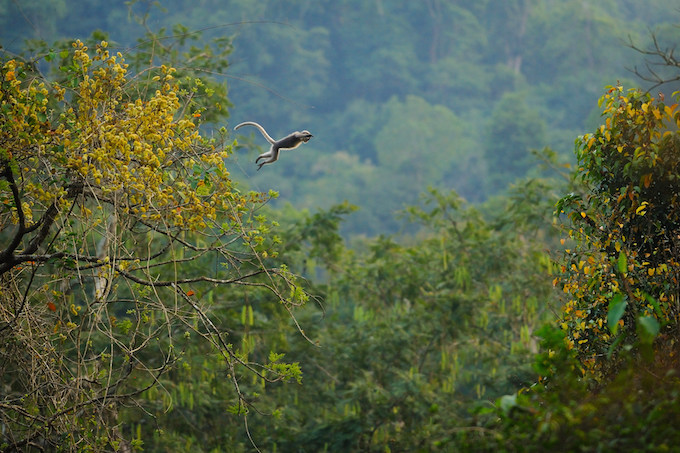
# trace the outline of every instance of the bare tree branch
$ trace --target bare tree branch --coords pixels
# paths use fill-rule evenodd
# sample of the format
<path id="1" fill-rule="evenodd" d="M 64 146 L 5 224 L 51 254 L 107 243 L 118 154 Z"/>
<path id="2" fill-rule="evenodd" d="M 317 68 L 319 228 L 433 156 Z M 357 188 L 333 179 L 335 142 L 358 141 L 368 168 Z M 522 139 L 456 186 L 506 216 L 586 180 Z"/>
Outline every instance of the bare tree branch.
<path id="1" fill-rule="evenodd" d="M 629 70 L 642 80 L 652 84 L 648 90 L 649 91 L 653 90 L 662 85 L 673 82 L 680 81 L 680 72 L 676 75 L 662 75 L 654 68 L 671 68 L 680 69 L 680 61 L 674 56 L 675 48 L 662 47 L 655 33 L 650 32 L 652 40 L 652 49 L 644 49 L 635 44 L 631 36 L 628 37 L 628 47 L 629 47 L 642 55 L 651 58 L 645 60 L 645 64 L 646 72 L 641 71 L 637 66 Z"/>

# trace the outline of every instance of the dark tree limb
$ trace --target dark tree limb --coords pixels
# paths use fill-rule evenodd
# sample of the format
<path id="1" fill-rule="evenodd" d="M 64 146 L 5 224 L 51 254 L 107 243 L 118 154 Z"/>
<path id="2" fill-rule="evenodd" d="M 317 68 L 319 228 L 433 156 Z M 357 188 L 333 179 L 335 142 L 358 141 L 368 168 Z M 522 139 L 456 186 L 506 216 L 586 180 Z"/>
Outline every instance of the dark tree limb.
<path id="1" fill-rule="evenodd" d="M 18 264 L 32 260 L 34 254 L 44 242 L 60 211 L 56 201 L 51 204 L 37 222 L 29 226 L 26 225 L 25 213 L 23 211 L 20 193 L 9 161 L 5 161 L 0 177 L 4 177 L 8 181 L 13 197 L 19 222 L 17 230 L 10 243 L 5 249 L 0 252 L 0 276 Z M 83 184 L 73 184 L 67 187 L 66 197 L 71 200 L 83 192 Z M 36 231 L 38 232 L 30 241 L 25 249 L 18 255 L 15 253 L 25 236 Z"/>

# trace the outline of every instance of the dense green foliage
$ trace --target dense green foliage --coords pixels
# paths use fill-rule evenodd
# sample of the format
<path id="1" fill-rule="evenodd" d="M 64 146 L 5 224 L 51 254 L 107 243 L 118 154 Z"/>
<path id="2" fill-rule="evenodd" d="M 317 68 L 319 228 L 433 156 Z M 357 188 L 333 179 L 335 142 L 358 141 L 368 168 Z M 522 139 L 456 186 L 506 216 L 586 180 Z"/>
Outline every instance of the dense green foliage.
<path id="1" fill-rule="evenodd" d="M 586 191 L 585 196 L 572 194 L 564 198 L 557 209 L 566 213 L 573 224 L 568 234 L 577 242 L 563 267 L 564 290 L 571 297 L 564 310 L 564 324 L 569 330 L 569 344 L 577 349 L 584 365 L 596 378 L 614 364 L 611 357 L 620 347 L 641 342 L 650 343 L 664 326 L 663 333 L 673 338 L 677 337 L 678 303 L 680 294 L 678 258 L 679 254 L 680 208 L 678 197 L 680 190 L 679 160 L 680 156 L 680 117 L 675 103 L 668 105 L 661 100 L 634 91 L 623 93 L 623 87 L 612 87 L 603 99 L 605 122 L 595 133 L 580 137 L 578 146 L 579 169 L 577 176 Z"/>
<path id="2" fill-rule="evenodd" d="M 680 401 L 680 368 L 675 355 L 668 349 L 657 354 L 654 360 L 631 360 L 614 376 L 594 388 L 581 378 L 582 373 L 572 351 L 565 346 L 565 333 L 558 328 L 550 327 L 537 332 L 543 339 L 542 348 L 545 352 L 537 357 L 536 369 L 543 373 L 551 374 L 551 378 L 525 392 L 506 396 L 498 400 L 495 409 L 481 411 L 479 421 L 485 435 L 459 443 L 459 449 L 473 451 L 525 451 L 529 452 L 556 451 L 675 451 L 680 440 L 677 424 L 680 420 L 678 409 Z M 673 342 L 665 342 L 667 347 L 674 348 Z"/>
<path id="3" fill-rule="evenodd" d="M 560 275 L 555 280 L 569 297 L 562 310 L 558 327 L 545 327 L 539 334 L 544 338 L 543 353 L 536 357 L 535 369 L 544 376 L 542 383 L 525 393 L 501 398 L 496 412 L 484 425 L 496 435 L 486 437 L 473 448 L 495 450 L 499 448 L 526 451 L 562 450 L 567 451 L 673 451 L 680 441 L 677 424 L 680 420 L 680 364 L 677 357 L 679 284 L 678 259 L 679 222 L 678 217 L 678 178 L 679 134 L 678 93 L 670 104 L 633 89 L 626 93 L 618 86 L 610 88 L 602 99 L 604 123 L 594 133 L 581 136 L 577 142 L 578 167 L 573 176 L 581 193 L 566 195 L 557 205 L 557 213 L 568 216 L 567 229 L 574 246 L 565 250 Z"/>
<path id="4" fill-rule="evenodd" d="M 333 278 L 323 286 L 327 302 L 324 326 L 315 328 L 314 335 L 320 339 L 320 348 L 308 346 L 290 352 L 305 370 L 304 386 L 290 400 L 275 431 L 268 430 L 268 441 L 285 451 L 382 451 L 388 446 L 397 450 L 430 450 L 450 447 L 467 428 L 470 407 L 530 385 L 537 377 L 530 367 L 532 354 L 537 351 L 534 332 L 543 321 L 552 317 L 550 309 L 557 306 L 548 276 L 551 266 L 535 226 L 526 223 L 528 215 L 514 216 L 517 205 L 510 204 L 487 220 L 474 208 L 466 205 L 455 193 L 445 194 L 432 190 L 424 200 L 425 208 L 410 208 L 409 219 L 421 225 L 421 237 L 412 241 L 412 245 L 399 245 L 389 238 L 380 238 L 364 244 L 365 253 L 353 254 L 334 264 Z M 546 188 L 530 186 L 516 195 L 527 214 L 526 195 Z M 316 314 L 311 312 L 307 325 L 312 325 Z"/>
<path id="5" fill-rule="evenodd" d="M 668 53 L 654 54 L 646 26 L 657 30 L 658 43 L 678 42 L 674 2 L 509 0 L 396 2 L 203 0 L 195 3 L 131 1 L 127 12 L 100 1 L 29 1 L 0 4 L 3 46 L 0 201 L 0 269 L 2 384 L 0 448 L 29 445 L 109 451 L 125 447 L 154 451 L 664 451 L 680 445 L 680 365 L 677 360 L 680 272 L 678 261 L 680 121 L 672 81 L 657 96 L 612 86 L 597 105 L 605 85 L 635 77 L 626 67 L 644 68 L 644 56 L 623 43 L 627 39 L 663 62 L 650 76 L 674 79 L 680 67 Z M 315 134 L 312 142 L 256 173 L 252 160 L 260 135 L 235 139 L 226 131 L 232 120 L 262 122 L 275 137 L 305 127 Z M 73 205 L 54 226 L 55 240 L 27 253 L 31 211 L 42 223 L 55 202 L 47 195 L 78 180 L 90 191 L 57 195 Z M 124 200 L 103 198 L 104 212 L 90 216 L 100 189 L 131 178 Z M 171 109 L 146 110 L 134 117 L 127 105 L 149 106 L 167 98 Z M 143 153 L 121 163 L 117 148 L 106 143 L 118 143 Z M 176 155 L 152 172 L 147 162 L 167 149 Z M 107 179 L 97 181 L 105 148 L 113 159 Z M 86 44 L 100 56 L 93 67 L 80 64 Z M 95 290 L 105 270 L 113 281 L 102 300 Z M 160 261 L 159 241 L 168 241 L 172 259 Z M 150 219 L 129 197 L 147 201 Z M 80 237 L 86 253 L 68 249 Z M 160 192 L 148 190 L 160 174 Z M 83 14 L 91 21 L 62 20 Z M 116 264 L 137 259 L 144 265 Z"/>

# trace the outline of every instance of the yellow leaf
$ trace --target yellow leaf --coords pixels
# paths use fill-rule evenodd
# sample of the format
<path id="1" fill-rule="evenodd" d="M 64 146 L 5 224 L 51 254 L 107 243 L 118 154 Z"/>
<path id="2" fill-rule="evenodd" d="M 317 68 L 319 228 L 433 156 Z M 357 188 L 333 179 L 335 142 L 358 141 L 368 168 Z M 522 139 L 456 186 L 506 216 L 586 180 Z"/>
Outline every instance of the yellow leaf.
<path id="1" fill-rule="evenodd" d="M 643 216 L 646 212 L 646 210 L 645 209 L 649 202 L 643 201 L 640 206 L 636 209 L 636 215 Z"/>

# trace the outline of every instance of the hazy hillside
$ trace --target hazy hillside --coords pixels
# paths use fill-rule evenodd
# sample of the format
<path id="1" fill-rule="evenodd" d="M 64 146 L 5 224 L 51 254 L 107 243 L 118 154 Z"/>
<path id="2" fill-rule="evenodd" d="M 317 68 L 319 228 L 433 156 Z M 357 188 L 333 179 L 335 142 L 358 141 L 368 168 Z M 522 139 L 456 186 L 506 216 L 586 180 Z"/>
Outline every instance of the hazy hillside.
<path id="1" fill-rule="evenodd" d="M 549 146 L 570 160 L 574 138 L 596 121 L 596 101 L 606 86 L 620 82 L 627 87 L 642 84 L 629 70 L 644 66 L 643 57 L 626 46 L 629 38 L 642 47 L 649 45 L 649 30 L 655 30 L 665 43 L 678 37 L 676 2 L 669 0 L 638 2 L 624 0 L 586 1 L 513 0 L 393 2 L 383 1 L 251 1 L 245 0 L 184 2 L 167 0 L 160 10 L 150 2 L 133 2 L 132 17 L 147 14 L 146 24 L 152 31 L 181 22 L 189 30 L 203 30 L 202 39 L 220 36 L 232 37 L 234 49 L 224 74 L 211 74 L 227 84 L 231 101 L 230 118 L 219 122 L 231 126 L 245 120 L 259 121 L 276 137 L 297 129 L 309 129 L 316 136 L 308 145 L 284 155 L 278 163 L 257 173 L 252 162 L 257 152 L 241 150 L 231 164 L 233 174 L 247 186 L 260 191 L 277 190 L 282 196 L 273 206 L 290 203 L 297 208 L 315 208 L 347 200 L 361 208 L 345 225 L 345 232 L 372 234 L 399 230 L 393 212 L 415 202 L 428 186 L 456 189 L 466 200 L 481 201 L 503 190 L 516 179 L 536 172 L 530 150 Z M 81 36 L 96 28 L 106 30 L 112 40 L 128 48 L 144 29 L 129 19 L 128 8 L 96 0 L 70 2 L 29 0 L 21 3 L 5 2 L 2 12 L 4 46 L 16 49 L 25 35 L 49 40 Z M 255 135 L 253 143 L 264 146 L 262 138 Z"/>

